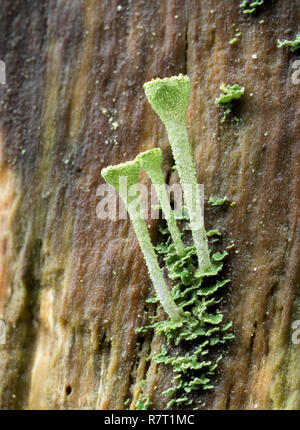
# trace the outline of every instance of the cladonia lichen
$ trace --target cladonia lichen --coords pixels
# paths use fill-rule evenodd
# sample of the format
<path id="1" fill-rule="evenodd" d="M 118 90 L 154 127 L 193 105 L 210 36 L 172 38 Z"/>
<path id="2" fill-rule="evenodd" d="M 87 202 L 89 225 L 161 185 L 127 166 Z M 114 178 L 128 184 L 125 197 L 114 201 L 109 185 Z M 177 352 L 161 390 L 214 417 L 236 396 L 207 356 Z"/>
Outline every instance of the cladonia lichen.
<path id="1" fill-rule="evenodd" d="M 107 183 L 114 187 L 124 202 L 130 217 L 148 268 L 150 277 L 152 281 L 160 301 L 165 310 L 172 320 L 179 320 L 181 316 L 181 312 L 174 302 L 170 294 L 160 268 L 158 262 L 142 212 L 140 206 L 140 202 L 136 205 L 136 201 L 139 196 L 137 187 L 134 196 L 128 191 L 132 191 L 132 187 L 137 186 L 139 177 L 140 165 L 138 160 L 124 163 L 114 166 L 110 166 L 102 170 L 101 173 Z"/>
<path id="2" fill-rule="evenodd" d="M 241 98 L 245 91 L 244 87 L 240 87 L 238 84 L 230 85 L 226 85 L 226 87 L 223 83 L 220 88 L 223 92 L 219 97 L 215 99 L 215 103 L 224 109 L 224 113 L 223 117 L 221 121 L 222 123 L 226 121 L 227 117 L 231 112 L 233 107 L 233 101 Z"/>
<path id="3" fill-rule="evenodd" d="M 243 13 L 246 14 L 251 14 L 255 12 L 257 8 L 257 7 L 261 6 L 264 2 L 264 0 L 253 1 L 251 0 L 243 0 L 240 4 L 240 8 L 241 8 Z"/>
<path id="4" fill-rule="evenodd" d="M 138 399 L 135 405 L 135 409 L 140 410 L 147 410 L 152 406 L 152 402 L 150 400 L 148 395 Z"/>
<path id="5" fill-rule="evenodd" d="M 222 357 L 222 348 L 226 341 L 234 336 L 230 332 L 231 322 L 224 323 L 222 313 L 219 307 L 222 288 L 228 284 L 229 279 L 224 279 L 220 276 L 224 258 L 229 254 L 218 248 L 218 240 L 222 233 L 217 229 L 212 229 L 206 234 L 203 211 L 199 209 L 196 174 L 186 130 L 185 119 L 190 93 L 189 77 L 180 75 L 175 77 L 153 80 L 145 84 L 145 92 L 152 106 L 166 126 L 176 166 L 184 194 L 184 202 L 189 212 L 184 211 L 178 226 L 166 192 L 162 168 L 162 152 L 157 148 L 140 154 L 132 161 L 102 169 L 102 175 L 108 184 L 114 187 L 123 200 L 127 209 L 143 253 L 156 294 L 146 301 L 150 307 L 152 303 L 157 303 L 163 307 L 169 318 L 160 313 L 153 317 L 147 326 L 137 329 L 140 334 L 152 329 L 158 335 L 163 335 L 167 342 L 158 353 L 149 358 L 157 362 L 171 367 L 174 373 L 172 384 L 164 393 L 169 399 L 167 407 L 189 405 L 194 403 L 190 393 L 196 390 L 207 390 L 213 388 L 213 376 Z M 149 176 L 156 190 L 162 209 L 166 216 L 160 229 L 161 239 L 156 247 L 152 245 L 140 205 L 138 189 L 138 181 L 140 168 L 144 169 Z M 139 399 L 134 406 L 138 409 L 148 409 L 151 405 L 148 396 Z M 215 198 L 209 200 L 212 205 L 219 206 L 226 202 L 227 198 Z M 181 237 L 181 230 L 185 235 L 189 246 L 184 244 Z M 168 281 L 163 278 L 162 271 L 163 266 L 166 270 Z M 227 93 L 226 104 L 236 97 L 236 92 L 231 99 Z M 210 247 L 214 250 L 211 256 Z"/>
<path id="6" fill-rule="evenodd" d="M 277 42 L 277 46 L 280 48 L 285 46 L 290 47 L 291 52 L 295 52 L 296 50 L 300 49 L 300 34 L 299 32 L 296 36 L 296 39 L 291 41 L 289 40 L 284 40 L 282 41 L 278 40 Z"/>
<path id="7" fill-rule="evenodd" d="M 185 202 L 188 211 L 190 222 L 193 224 L 192 233 L 197 253 L 199 268 L 199 272 L 204 274 L 211 269 L 211 263 L 205 229 L 204 222 L 204 216 L 201 212 L 200 196 L 198 190 L 196 172 L 195 166 L 192 157 L 190 145 L 188 139 L 186 124 L 186 115 L 190 94 L 190 81 L 188 76 L 178 75 L 176 77 L 152 80 L 144 85 L 146 95 L 151 105 L 166 127 L 175 162 L 183 190 Z"/>
<path id="8" fill-rule="evenodd" d="M 211 276 L 200 278 L 196 276 L 197 270 L 197 254 L 194 246 L 187 247 L 185 258 L 179 258 L 175 251 L 167 228 L 161 230 L 163 238 L 156 248 L 157 252 L 162 256 L 164 263 L 168 270 L 168 276 L 172 283 L 172 296 L 176 303 L 184 312 L 184 316 L 181 321 L 175 324 L 171 321 L 154 318 L 150 325 L 140 329 L 141 333 L 153 328 L 157 334 L 164 334 L 167 340 L 167 345 L 162 347 L 161 351 L 152 358 L 158 363 L 163 363 L 173 368 L 174 376 L 171 387 L 163 393 L 170 398 L 167 407 L 189 405 L 193 402 L 189 395 L 192 391 L 201 389 L 206 390 L 213 388 L 212 379 L 219 362 L 222 357 L 222 351 L 220 347 L 225 344 L 227 340 L 232 338 L 233 334 L 228 331 L 232 323 L 223 324 L 223 315 L 218 308 L 221 299 L 220 290 L 230 281 L 226 279 L 221 279 Z M 212 259 L 218 263 L 221 270 L 222 260 L 228 255 L 226 251 L 222 253 L 218 251 L 212 255 Z M 211 230 L 208 235 L 212 238 L 221 233 L 217 230 Z M 212 351 L 216 354 L 214 358 L 207 358 L 208 353 Z M 174 346 L 183 349 L 174 351 Z M 156 298 L 148 300 L 151 304 Z"/>
<path id="9" fill-rule="evenodd" d="M 234 36 L 234 38 L 233 38 L 228 42 L 232 45 L 236 44 L 242 33 L 240 33 L 242 32 L 238 29 L 237 28 Z"/>
<path id="10" fill-rule="evenodd" d="M 181 237 L 181 235 L 177 226 L 174 212 L 171 207 L 167 191 L 166 192 L 165 181 L 164 176 L 161 168 L 162 160 L 162 152 L 160 148 L 154 148 L 154 149 L 144 152 L 138 155 L 137 159 L 139 160 L 141 166 L 147 173 L 151 180 L 151 181 L 155 188 L 158 198 L 160 202 L 167 221 L 169 230 L 173 240 L 176 251 L 179 256 L 184 256 L 185 249 Z"/>
<path id="11" fill-rule="evenodd" d="M 228 200 L 228 198 L 226 196 L 222 198 L 216 197 L 210 197 L 208 201 L 208 203 L 209 203 L 213 206 L 220 206 L 227 202 Z"/>

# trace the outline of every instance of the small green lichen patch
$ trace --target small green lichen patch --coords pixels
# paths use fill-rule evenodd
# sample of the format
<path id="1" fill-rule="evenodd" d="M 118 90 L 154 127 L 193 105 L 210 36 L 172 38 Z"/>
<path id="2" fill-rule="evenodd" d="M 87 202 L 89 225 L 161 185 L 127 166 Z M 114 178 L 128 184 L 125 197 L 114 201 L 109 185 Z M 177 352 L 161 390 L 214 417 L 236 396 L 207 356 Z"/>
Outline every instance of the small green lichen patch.
<path id="1" fill-rule="evenodd" d="M 222 123 L 226 121 L 227 117 L 231 112 L 233 107 L 233 101 L 241 98 L 244 93 L 244 87 L 240 87 L 238 84 L 230 85 L 226 85 L 226 87 L 223 83 L 220 88 L 223 92 L 219 97 L 215 99 L 215 104 L 219 105 L 220 107 L 224 109 L 224 113 L 223 117 L 221 121 Z"/>
<path id="2" fill-rule="evenodd" d="M 208 201 L 208 203 L 212 205 L 213 206 L 221 206 L 225 204 L 227 201 L 228 203 L 228 199 L 225 195 L 223 198 L 214 197 L 210 197 Z"/>
<path id="3" fill-rule="evenodd" d="M 234 37 L 228 42 L 232 45 L 236 44 L 241 35 L 241 30 L 240 32 L 237 28 L 234 36 Z"/>
<path id="4" fill-rule="evenodd" d="M 216 278 L 223 265 L 222 261 L 229 254 L 225 252 L 217 252 L 212 255 L 212 261 L 219 263 L 218 272 L 199 277 L 197 273 L 197 254 L 194 246 L 186 247 L 185 255 L 179 259 L 166 227 L 160 231 L 163 235 L 163 240 L 157 245 L 156 249 L 168 271 L 168 276 L 172 281 L 172 287 L 171 294 L 176 304 L 182 311 L 182 317 L 179 321 L 163 320 L 154 317 L 151 324 L 137 331 L 144 333 L 150 329 L 154 330 L 156 334 L 164 334 L 168 344 L 162 347 L 161 351 L 152 358 L 158 363 L 162 363 L 172 367 L 174 374 L 172 386 L 163 393 L 170 398 L 167 407 L 189 405 L 193 402 L 189 395 L 194 390 L 207 390 L 213 388 L 212 380 L 222 355 L 219 347 L 235 336 L 229 331 L 231 323 L 223 324 L 223 316 L 218 306 L 221 300 L 221 291 L 230 280 Z M 208 233 L 208 237 L 222 234 L 217 230 L 212 230 Z"/>
<path id="5" fill-rule="evenodd" d="M 214 230 L 210 230 L 207 232 L 207 236 L 209 237 L 214 236 L 221 236 L 221 232 L 217 229 L 212 229 Z"/>
<path id="6" fill-rule="evenodd" d="M 103 115 L 107 120 L 110 127 L 111 131 L 115 131 L 119 129 L 120 123 L 116 120 L 118 114 L 117 110 L 114 108 L 101 108 L 101 112 Z M 105 139 L 104 143 L 105 145 L 112 144 L 117 145 L 118 141 L 116 135 L 109 139 Z M 99 132 L 99 136 L 103 133 Z"/>
<path id="7" fill-rule="evenodd" d="M 290 47 L 291 52 L 293 52 L 297 51 L 300 47 L 300 34 L 299 32 L 296 36 L 296 39 L 291 41 L 289 40 L 284 40 L 282 41 L 278 40 L 277 43 L 278 48 L 284 47 L 285 46 Z"/>
<path id="8" fill-rule="evenodd" d="M 244 0 L 240 3 L 240 7 L 242 10 L 243 14 L 251 14 L 257 11 L 255 10 L 264 3 L 264 0 L 253 1 L 249 0 Z"/>
<path id="9" fill-rule="evenodd" d="M 135 405 L 135 409 L 138 410 L 147 410 L 152 406 L 152 402 L 150 400 L 148 395 L 147 395 L 143 397 L 138 399 Z"/>

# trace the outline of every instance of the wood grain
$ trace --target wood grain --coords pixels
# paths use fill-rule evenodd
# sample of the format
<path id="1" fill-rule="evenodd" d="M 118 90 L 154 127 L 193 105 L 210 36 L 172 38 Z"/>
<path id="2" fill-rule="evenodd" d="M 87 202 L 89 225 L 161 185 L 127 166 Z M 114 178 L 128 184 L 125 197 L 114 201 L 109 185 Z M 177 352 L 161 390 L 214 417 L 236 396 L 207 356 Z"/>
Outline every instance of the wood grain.
<path id="1" fill-rule="evenodd" d="M 104 183 L 100 174 L 102 167 L 132 159 L 141 151 L 159 146 L 163 149 L 166 178 L 171 182 L 177 179 L 171 171 L 172 157 L 165 130 L 146 101 L 142 86 L 148 79 L 186 73 L 191 77 L 192 93 L 187 121 L 200 184 L 204 183 L 206 196 L 227 196 L 237 204 L 224 210 L 206 208 L 207 227 L 219 225 L 226 245 L 232 240 L 237 244 L 227 261 L 226 270 L 232 281 L 223 301 L 225 317 L 233 320 L 236 339 L 227 348 L 213 390 L 196 396 L 203 408 L 224 409 L 300 409 L 300 370 L 299 347 L 291 342 L 291 322 L 300 318 L 299 263 L 299 161 L 300 109 L 299 86 L 292 83 L 293 63 L 300 56 L 276 47 L 276 39 L 293 39 L 298 29 L 300 5 L 291 0 L 267 1 L 254 16 L 244 16 L 239 9 L 239 1 L 155 0 L 52 0 L 48 2 L 20 0 L 0 0 L 0 57 L 6 62 L 7 86 L 0 86 L 1 186 L 0 209 L 0 316 L 7 324 L 7 343 L 0 346 L 0 407 L 5 409 L 24 408 L 34 409 L 71 408 L 123 409 L 125 400 L 130 397 L 132 409 L 141 391 L 140 381 L 146 379 L 145 393 L 149 394 L 155 409 L 166 408 L 166 398 L 160 393 L 170 385 L 170 370 L 146 360 L 147 356 L 160 348 L 161 339 L 150 334 L 143 338 L 134 331 L 145 321 L 145 299 L 150 296 L 152 289 L 136 237 L 128 220 L 112 222 L 97 219 L 97 187 Z M 236 83 L 245 86 L 245 95 L 236 106 L 234 114 L 240 121 L 221 124 L 221 111 L 214 103 L 222 83 Z M 151 233 L 155 241 L 158 221 L 149 221 Z M 235 45 L 229 44 L 238 27 L 242 35 Z M 111 125 L 112 121 L 119 124 L 115 131 Z"/>

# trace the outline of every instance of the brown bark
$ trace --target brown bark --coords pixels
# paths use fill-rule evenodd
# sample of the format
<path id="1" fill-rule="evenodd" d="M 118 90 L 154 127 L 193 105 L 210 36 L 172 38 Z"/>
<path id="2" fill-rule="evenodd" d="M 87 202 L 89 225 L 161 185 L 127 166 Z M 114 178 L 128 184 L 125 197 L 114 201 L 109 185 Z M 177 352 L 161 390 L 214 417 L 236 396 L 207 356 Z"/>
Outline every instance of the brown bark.
<path id="1" fill-rule="evenodd" d="M 161 393 L 169 384 L 171 374 L 167 368 L 145 360 L 150 353 L 159 350 L 161 339 L 150 334 L 143 339 L 135 331 L 144 321 L 145 299 L 151 294 L 152 288 L 138 243 L 129 221 L 106 222 L 96 217 L 97 187 L 103 183 L 100 173 L 102 167 L 132 159 L 141 151 L 160 145 L 164 152 L 166 174 L 171 182 L 171 154 L 165 130 L 146 101 L 142 86 L 148 79 L 186 73 L 191 77 L 192 93 L 188 116 L 189 131 L 200 183 L 204 183 L 206 196 L 227 196 L 237 204 L 224 210 L 206 210 L 207 225 L 221 227 L 225 245 L 234 240 L 236 247 L 227 261 L 226 270 L 232 281 L 223 305 L 227 318 L 233 320 L 236 339 L 228 346 L 213 391 L 198 394 L 198 400 L 206 403 L 205 408 L 228 409 L 299 409 L 300 372 L 299 347 L 291 342 L 291 322 L 299 318 L 299 136 L 299 87 L 292 83 L 292 63 L 298 56 L 276 46 L 277 39 L 294 39 L 300 16 L 300 3 L 290 0 L 266 1 L 256 15 L 244 16 L 239 9 L 240 1 L 154 0 L 86 0 L 16 1 L 0 0 L 0 56 L 6 62 L 7 86 L 0 86 L 1 127 L 0 263 L 0 319 L 5 320 L 7 331 L 6 345 L 0 345 L 0 408 L 81 408 L 122 409 L 129 396 L 132 409 L 141 389 L 140 381 L 146 379 L 145 393 L 149 394 L 155 409 L 166 408 L 166 399 Z M 223 83 L 245 85 L 245 95 L 235 107 L 239 123 L 220 123 L 221 111 L 214 103 Z M 237 27 L 242 35 L 235 45 L 229 44 Z M 154 238 L 158 222 L 151 222 L 151 230 Z M 120 125 L 113 131 L 108 116 Z"/>

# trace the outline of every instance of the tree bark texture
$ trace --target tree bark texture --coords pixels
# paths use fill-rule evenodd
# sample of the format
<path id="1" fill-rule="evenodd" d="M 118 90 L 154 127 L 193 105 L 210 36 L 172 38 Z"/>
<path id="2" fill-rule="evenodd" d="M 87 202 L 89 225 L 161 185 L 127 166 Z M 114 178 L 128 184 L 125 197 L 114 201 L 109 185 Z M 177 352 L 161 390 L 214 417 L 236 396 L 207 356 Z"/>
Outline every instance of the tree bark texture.
<path id="1" fill-rule="evenodd" d="M 300 86 L 292 83 L 293 63 L 300 56 L 286 48 L 277 49 L 277 39 L 294 39 L 299 27 L 300 3 L 292 0 L 266 1 L 255 14 L 246 15 L 241 12 L 238 0 L 14 0 L 0 0 L 0 57 L 5 61 L 7 85 L 0 85 L 0 230 L 0 318 L 6 323 L 6 343 L 0 346 L 0 407 L 6 409 L 73 409 L 125 409 L 124 402 L 129 397 L 132 410 L 141 392 L 149 395 L 155 409 L 166 409 L 167 400 L 161 392 L 170 386 L 171 370 L 146 358 L 159 351 L 163 339 L 150 333 L 142 338 L 135 330 L 145 323 L 145 301 L 153 292 L 141 251 L 129 220 L 111 221 L 99 219 L 96 214 L 98 186 L 104 183 L 100 174 L 102 167 L 133 159 L 140 151 L 160 146 L 164 153 L 164 172 L 169 183 L 176 181 L 176 173 L 171 170 L 172 156 L 165 129 L 145 98 L 142 84 L 152 78 L 184 74 L 190 77 L 192 91 L 187 121 L 199 182 L 204 184 L 206 196 L 226 196 L 237 204 L 223 209 L 205 207 L 207 228 L 217 226 L 222 230 L 224 245 L 234 241 L 235 247 L 227 260 L 225 271 L 231 280 L 222 305 L 226 318 L 232 320 L 236 338 L 227 346 L 213 390 L 195 395 L 204 409 L 300 409 L 300 346 L 292 342 L 292 321 L 300 319 L 299 252 L 299 184 Z M 240 120 L 221 123 L 222 112 L 214 102 L 222 84 L 238 83 L 245 87 L 245 94 L 236 105 L 233 114 Z M 157 237 L 158 221 L 148 221 L 153 240 Z M 242 31 L 237 43 L 229 44 L 237 29 Z"/>

